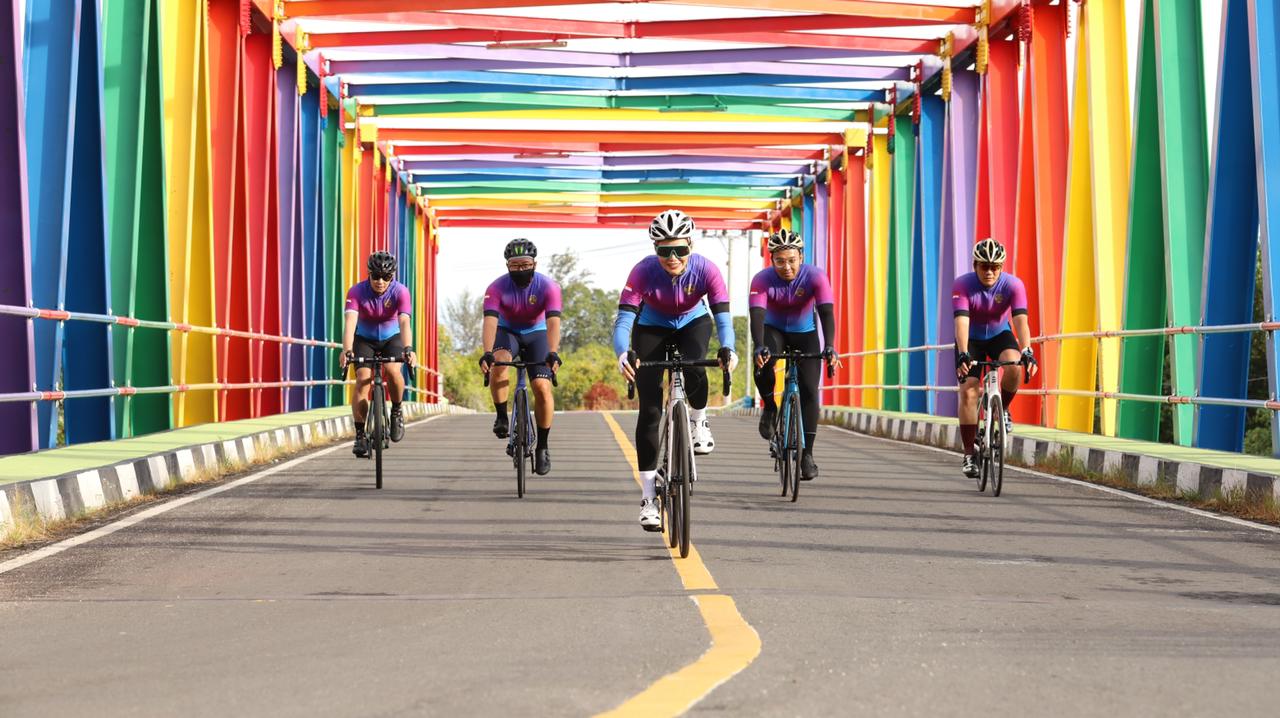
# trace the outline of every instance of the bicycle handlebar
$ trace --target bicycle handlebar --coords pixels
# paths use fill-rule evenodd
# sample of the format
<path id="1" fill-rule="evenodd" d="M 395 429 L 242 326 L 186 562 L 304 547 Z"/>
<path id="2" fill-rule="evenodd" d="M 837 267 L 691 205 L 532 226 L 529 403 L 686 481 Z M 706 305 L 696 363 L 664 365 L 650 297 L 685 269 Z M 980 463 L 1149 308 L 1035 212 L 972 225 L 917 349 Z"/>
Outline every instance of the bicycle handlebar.
<path id="1" fill-rule="evenodd" d="M 404 358 L 394 358 L 381 356 L 367 357 L 362 357 L 356 356 L 341 365 L 338 373 L 339 377 L 345 379 L 349 373 L 352 366 L 367 366 L 376 369 L 385 364 L 394 363 L 404 363 Z"/>
<path id="2" fill-rule="evenodd" d="M 770 359 L 775 360 L 779 359 L 789 361 L 801 360 L 824 359 L 824 353 L 813 353 L 793 351 L 770 353 Z M 826 362 L 826 370 L 827 378 L 833 378 L 835 374 L 835 362 Z"/>
<path id="3" fill-rule="evenodd" d="M 714 359 L 702 359 L 692 360 L 681 359 L 677 360 L 659 360 L 643 362 L 643 366 L 650 367 L 676 369 L 721 367 L 722 369 L 722 395 L 728 396 L 731 386 L 731 376 L 728 371 L 722 368 L 719 361 Z M 635 399 L 635 383 L 628 380 L 628 400 Z M 640 362 L 632 362 L 633 368 L 639 368 Z"/>
<path id="4" fill-rule="evenodd" d="M 989 361 L 973 362 L 974 365 L 982 368 L 995 369 L 1010 366 L 1022 366 L 1022 361 L 1009 361 L 1000 360 L 996 361 Z M 1024 372 L 1024 384 L 1030 383 L 1030 372 Z"/>
<path id="5" fill-rule="evenodd" d="M 510 361 L 512 362 L 495 361 L 489 366 L 493 367 L 500 366 L 506 366 L 527 369 L 531 367 L 546 366 L 546 362 Z M 483 385 L 488 388 L 490 382 L 490 372 L 483 372 L 484 376 Z M 551 376 L 552 385 L 558 387 L 557 372 L 553 370 Z"/>

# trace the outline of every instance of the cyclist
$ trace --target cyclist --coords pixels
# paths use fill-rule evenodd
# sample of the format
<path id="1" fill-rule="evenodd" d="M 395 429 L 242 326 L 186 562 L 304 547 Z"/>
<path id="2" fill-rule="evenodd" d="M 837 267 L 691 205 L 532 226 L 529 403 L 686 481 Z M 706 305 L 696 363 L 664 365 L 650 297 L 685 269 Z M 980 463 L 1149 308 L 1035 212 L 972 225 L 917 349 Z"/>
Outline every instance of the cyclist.
<path id="1" fill-rule="evenodd" d="M 490 374 L 490 389 L 496 415 L 492 430 L 499 439 L 509 436 L 507 366 L 493 366 L 495 361 L 510 362 L 515 355 L 525 362 L 540 362 L 539 366 L 529 369 L 531 391 L 533 395 L 537 438 L 534 472 L 542 476 L 550 471 L 549 437 L 554 410 L 554 401 L 550 379 L 561 363 L 558 351 L 560 342 L 561 288 L 550 276 L 536 272 L 537 247 L 528 239 L 519 238 L 509 241 L 503 252 L 508 272 L 490 284 L 484 295 L 482 335 L 484 353 L 480 360 L 481 371 Z"/>
<path id="2" fill-rule="evenodd" d="M 763 405 L 759 428 L 760 436 L 771 441 L 777 410 L 774 395 L 776 359 L 772 353 L 791 350 L 807 353 L 823 353 L 826 363 L 834 363 L 834 297 L 827 274 L 816 265 L 803 263 L 804 239 L 798 234 L 784 229 L 770 236 L 767 243 L 772 265 L 755 274 L 750 286 L 749 305 L 751 334 L 754 348 L 755 377 Z M 812 453 L 816 435 L 820 398 L 821 367 L 819 360 L 801 360 L 799 368 L 800 397 L 805 445 L 801 458 L 801 480 L 811 480 L 819 474 Z M 815 322 L 815 311 L 821 323 L 821 337 Z"/>
<path id="3" fill-rule="evenodd" d="M 955 357 L 957 375 L 961 382 L 958 417 L 964 450 L 961 469 L 966 477 L 975 478 L 979 471 L 973 456 L 977 430 L 981 369 L 976 363 L 982 361 L 1020 361 L 1022 369 L 1034 376 L 1039 369 L 1030 343 L 1027 296 L 1023 283 L 1015 277 L 1002 271 L 1006 256 L 1004 246 L 987 237 L 976 244 L 972 252 L 974 272 L 958 276 L 953 284 L 952 298 L 956 344 Z M 1012 425 L 1008 411 L 1023 377 L 1022 371 L 1005 371 L 1001 384 L 1005 434 L 1012 432 Z"/>
<path id="4" fill-rule="evenodd" d="M 378 251 L 371 254 L 366 262 L 370 278 L 351 286 L 346 296 L 343 342 L 343 370 L 356 357 L 368 359 L 377 356 L 407 360 L 411 366 L 417 362 L 413 346 L 405 343 L 405 338 L 411 336 L 412 303 L 409 288 L 395 280 L 398 260 L 388 252 Z M 363 366 L 356 369 L 356 388 L 352 396 L 352 411 L 355 427 L 354 454 L 359 457 L 367 456 L 369 449 L 364 430 L 373 376 L 372 367 Z M 401 405 L 405 383 L 399 360 L 383 364 L 392 399 L 390 438 L 398 443 L 403 437 L 404 429 Z"/>
<path id="5" fill-rule="evenodd" d="M 636 386 L 639 397 L 639 411 L 635 432 L 638 465 L 642 486 L 641 526 L 648 531 L 661 530 L 655 487 L 660 420 L 663 409 L 663 371 L 644 367 L 644 361 L 663 361 L 667 344 L 677 345 L 685 359 L 700 359 L 706 356 L 713 323 L 721 345 L 717 356 L 722 367 L 731 372 L 736 365 L 735 338 L 730 312 L 728 292 L 719 269 L 704 256 L 692 253 L 693 220 L 680 210 L 667 209 L 653 219 L 648 232 L 656 253 L 638 262 L 632 270 L 621 293 L 613 334 L 613 344 L 621 373 Z M 695 453 L 708 454 L 715 448 L 705 413 L 708 396 L 708 384 L 705 369 L 684 369 L 685 386 L 690 406 L 691 434 Z M 639 362 L 637 369 L 631 365 L 628 353 L 633 347 Z M 711 305 L 709 312 L 703 298 Z"/>

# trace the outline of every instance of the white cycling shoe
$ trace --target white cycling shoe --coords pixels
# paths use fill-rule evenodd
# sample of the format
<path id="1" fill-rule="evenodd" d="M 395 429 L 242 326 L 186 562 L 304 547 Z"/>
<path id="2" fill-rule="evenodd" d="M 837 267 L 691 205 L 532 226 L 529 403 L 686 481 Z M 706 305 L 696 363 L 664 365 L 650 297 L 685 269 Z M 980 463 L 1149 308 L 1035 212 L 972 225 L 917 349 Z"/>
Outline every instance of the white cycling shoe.
<path id="1" fill-rule="evenodd" d="M 715 442 L 710 430 L 707 420 L 691 420 L 690 422 L 693 450 L 695 455 L 705 455 L 713 452 L 715 446 Z"/>
<path id="2" fill-rule="evenodd" d="M 656 532 L 661 530 L 661 516 L 659 510 L 658 502 L 656 498 L 642 500 L 642 508 L 639 517 L 640 524 L 645 531 Z"/>

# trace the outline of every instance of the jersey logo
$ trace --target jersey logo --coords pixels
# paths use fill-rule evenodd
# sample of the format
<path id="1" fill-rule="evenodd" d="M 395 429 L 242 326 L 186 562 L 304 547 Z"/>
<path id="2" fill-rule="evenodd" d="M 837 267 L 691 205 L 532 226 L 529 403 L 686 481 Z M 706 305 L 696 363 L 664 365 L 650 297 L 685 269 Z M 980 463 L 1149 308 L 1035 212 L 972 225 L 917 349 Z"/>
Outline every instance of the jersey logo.
<path id="1" fill-rule="evenodd" d="M 1004 302 L 1004 296 L 997 292 L 994 296 L 994 301 L 997 305 Z"/>
<path id="2" fill-rule="evenodd" d="M 532 305 L 537 303 L 537 297 L 532 294 L 529 296 L 528 303 Z"/>
<path id="3" fill-rule="evenodd" d="M 805 289 L 802 287 L 795 289 L 795 296 L 799 297 L 803 297 L 805 294 Z"/>
<path id="4" fill-rule="evenodd" d="M 384 308 L 390 306 L 391 298 L 389 297 L 385 298 L 384 297 L 383 304 Z"/>
<path id="5" fill-rule="evenodd" d="M 959 300 L 964 298 L 963 295 L 959 294 L 953 294 L 952 297 L 953 300 Z"/>
<path id="6" fill-rule="evenodd" d="M 684 285 L 684 293 L 687 295 L 692 295 L 695 291 L 693 285 Z"/>

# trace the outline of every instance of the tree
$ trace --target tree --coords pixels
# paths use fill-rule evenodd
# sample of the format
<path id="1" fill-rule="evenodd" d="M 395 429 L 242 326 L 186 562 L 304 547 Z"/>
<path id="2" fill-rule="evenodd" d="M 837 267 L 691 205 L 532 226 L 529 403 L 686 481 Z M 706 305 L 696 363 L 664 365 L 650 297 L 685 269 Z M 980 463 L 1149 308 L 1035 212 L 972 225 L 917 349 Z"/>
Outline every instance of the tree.
<path id="1" fill-rule="evenodd" d="M 465 289 L 461 294 L 446 302 L 444 309 L 443 325 L 448 329 L 448 334 L 453 340 L 450 348 L 468 352 L 479 347 L 482 341 L 483 297 L 474 293 L 469 289 Z"/>
<path id="2" fill-rule="evenodd" d="M 546 272 L 560 285 L 562 292 L 562 325 L 561 345 L 562 353 L 577 351 L 587 346 L 597 344 L 608 346 L 611 342 L 613 320 L 616 313 L 617 294 L 591 285 L 592 273 L 581 267 L 578 255 L 572 249 L 552 256 L 548 261 Z"/>

